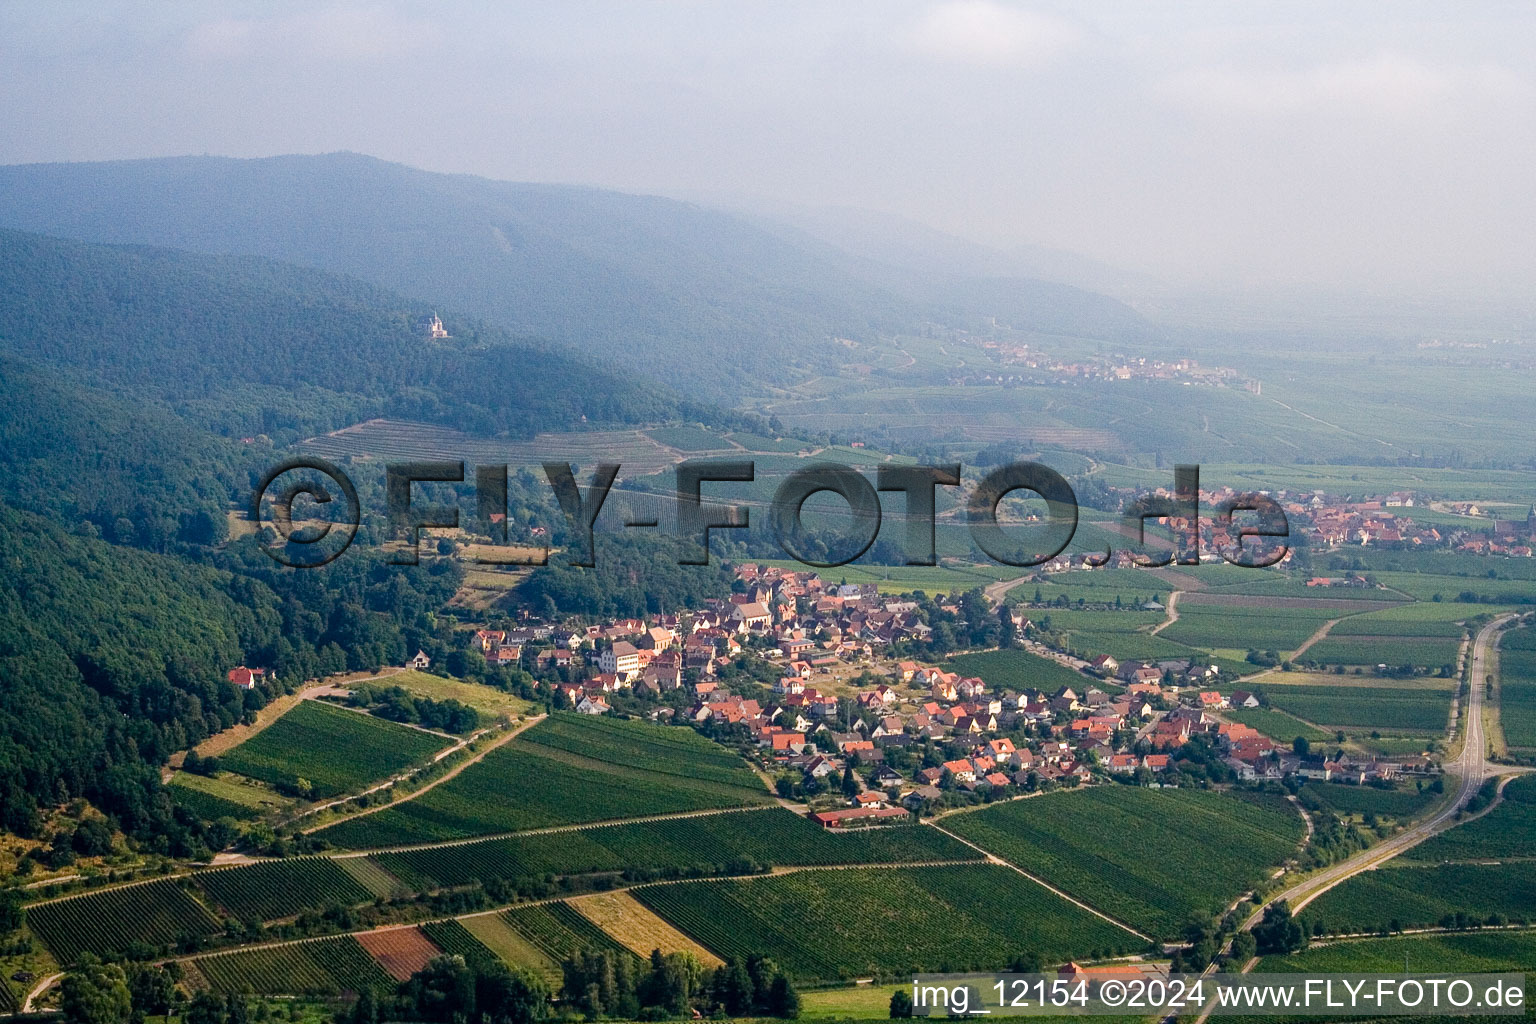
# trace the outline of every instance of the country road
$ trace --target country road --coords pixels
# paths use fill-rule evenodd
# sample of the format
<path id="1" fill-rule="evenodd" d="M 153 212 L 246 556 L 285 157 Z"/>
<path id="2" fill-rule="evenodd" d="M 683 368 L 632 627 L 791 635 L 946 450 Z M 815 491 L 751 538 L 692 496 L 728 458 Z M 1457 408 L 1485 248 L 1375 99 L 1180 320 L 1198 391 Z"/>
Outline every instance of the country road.
<path id="1" fill-rule="evenodd" d="M 1177 610 L 1178 600 L 1182 592 L 1178 590 L 1171 590 L 1165 608 L 1166 616 L 1165 620 L 1157 625 L 1150 631 L 1150 635 L 1156 635 L 1179 620 L 1179 614 Z"/>

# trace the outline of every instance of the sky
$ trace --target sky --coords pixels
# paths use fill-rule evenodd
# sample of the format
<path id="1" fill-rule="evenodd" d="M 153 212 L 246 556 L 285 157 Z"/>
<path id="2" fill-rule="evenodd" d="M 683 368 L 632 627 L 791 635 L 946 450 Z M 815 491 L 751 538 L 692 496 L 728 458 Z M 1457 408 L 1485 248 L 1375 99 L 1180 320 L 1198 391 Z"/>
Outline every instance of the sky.
<path id="1" fill-rule="evenodd" d="M 769 204 L 856 207 L 900 215 L 994 247 L 1043 246 L 1078 253 L 1183 287 L 1356 289 L 1378 295 L 1528 296 L 1536 273 L 1536 4 L 1086 2 L 1056 7 L 994 0 L 631 2 L 296 4 L 70 2 L 0 2 L 0 164 L 199 154 L 255 156 L 352 150 L 433 170 Z"/>

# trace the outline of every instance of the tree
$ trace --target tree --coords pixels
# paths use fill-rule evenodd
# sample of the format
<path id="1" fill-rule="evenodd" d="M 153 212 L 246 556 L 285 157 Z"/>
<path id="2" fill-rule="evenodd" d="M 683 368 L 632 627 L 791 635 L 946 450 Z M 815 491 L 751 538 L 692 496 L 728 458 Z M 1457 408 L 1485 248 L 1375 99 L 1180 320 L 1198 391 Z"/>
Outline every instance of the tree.
<path id="1" fill-rule="evenodd" d="M 126 970 L 133 1011 L 133 1018 L 137 1020 L 150 1015 L 165 1015 L 169 1012 L 176 995 L 175 979 L 170 971 L 163 967 L 152 965 L 132 965 Z"/>
<path id="2" fill-rule="evenodd" d="M 104 964 L 84 956 L 77 968 L 66 975 L 61 986 L 61 1008 L 68 1024 L 128 1024 L 132 1011 L 132 999 L 124 971 L 116 964 Z"/>
<path id="3" fill-rule="evenodd" d="M 1292 916 L 1287 902 L 1281 901 L 1267 908 L 1260 924 L 1253 931 L 1259 953 L 1291 953 L 1306 947 L 1308 938 L 1301 926 Z"/>
<path id="4" fill-rule="evenodd" d="M 1245 963 L 1257 954 L 1257 942 L 1253 934 L 1247 931 L 1240 931 L 1233 936 L 1231 946 L 1231 958 L 1238 963 Z"/>
<path id="5" fill-rule="evenodd" d="M 904 989 L 893 990 L 889 1004 L 889 1018 L 894 1019 L 904 1019 L 913 1017 L 913 1001 L 911 995 Z"/>
<path id="6" fill-rule="evenodd" d="M 479 975 L 476 986 L 476 1006 L 491 1024 L 524 1024 L 541 1019 L 545 1015 L 549 1002 L 549 991 L 541 979 L 521 971 L 515 971 L 501 964 L 496 964 Z"/>
<path id="7" fill-rule="evenodd" d="M 181 1024 L 224 1024 L 224 1002 L 210 992 L 200 991 L 193 997 Z"/>
<path id="8" fill-rule="evenodd" d="M 1310 749 L 1310 744 L 1306 737 L 1298 735 L 1293 740 L 1293 752 L 1302 757 L 1308 756 Z"/>
<path id="9" fill-rule="evenodd" d="M 769 986 L 764 1008 L 772 1016 L 785 1019 L 797 1019 L 800 1014 L 800 998 L 787 975 L 779 973 L 774 976 Z"/>
<path id="10" fill-rule="evenodd" d="M 21 902 L 20 894 L 14 890 L 8 890 L 0 894 L 0 934 L 7 934 L 19 930 L 25 922 L 25 910 Z"/>
<path id="11" fill-rule="evenodd" d="M 850 799 L 857 795 L 859 791 L 859 784 L 854 772 L 851 764 L 846 764 L 844 771 L 841 786 L 843 794 Z"/>

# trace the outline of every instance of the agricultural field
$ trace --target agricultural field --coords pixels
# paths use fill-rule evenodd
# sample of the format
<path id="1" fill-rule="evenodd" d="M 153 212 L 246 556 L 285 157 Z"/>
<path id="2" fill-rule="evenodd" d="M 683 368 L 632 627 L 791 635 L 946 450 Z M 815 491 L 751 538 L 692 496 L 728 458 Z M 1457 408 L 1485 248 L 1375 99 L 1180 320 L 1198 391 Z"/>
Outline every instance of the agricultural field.
<path id="1" fill-rule="evenodd" d="M 565 902 L 549 902 L 516 907 L 499 915 L 501 920 L 542 954 L 557 965 L 577 951 L 606 951 L 632 955 L 627 948 L 604 932 Z"/>
<path id="2" fill-rule="evenodd" d="M 1016 648 L 961 655 L 950 659 L 942 666 L 966 677 L 979 677 L 987 682 L 989 689 L 1011 689 L 1036 688 L 1051 692 L 1065 686 L 1080 690 L 1097 681 L 1055 661 L 1032 654 L 1022 649 Z"/>
<path id="3" fill-rule="evenodd" d="M 1536 857 L 1536 776 L 1527 775 L 1517 778 L 1504 787 L 1502 801 L 1488 813 L 1439 834 L 1411 850 L 1407 855 L 1414 860 L 1427 862 Z"/>
<path id="4" fill-rule="evenodd" d="M 1514 755 L 1526 757 L 1536 755 L 1536 628 L 1522 627 L 1505 633 L 1501 639 L 1499 655 L 1499 719 L 1506 743 Z"/>
<path id="5" fill-rule="evenodd" d="M 945 818 L 945 827 L 1086 903 L 1155 937 L 1173 936 L 1193 912 L 1218 911 L 1294 853 L 1304 831 L 1300 817 L 1289 810 L 1269 807 L 1208 791 L 1107 786 L 1002 804 Z"/>
<path id="6" fill-rule="evenodd" d="M 1230 709 L 1222 712 L 1223 717 L 1251 727 L 1281 743 L 1292 742 L 1297 736 L 1304 737 L 1310 743 L 1325 743 L 1334 740 L 1334 735 L 1282 712 L 1269 708 L 1240 708 Z"/>
<path id="7" fill-rule="evenodd" d="M 1249 605 L 1212 605 L 1195 602 L 1196 594 L 1182 597 L 1178 606 L 1179 620 L 1164 630 L 1159 636 L 1191 646 L 1209 649 L 1242 650 L 1253 648 L 1289 652 L 1298 647 L 1329 619 L 1338 617 L 1339 612 L 1307 607 L 1269 607 Z"/>
<path id="8" fill-rule="evenodd" d="M 332 995 L 356 991 L 365 986 L 382 990 L 394 986 L 394 980 L 353 936 L 342 936 L 198 957 L 192 963 L 217 994 L 246 993 L 261 995 Z"/>
<path id="9" fill-rule="evenodd" d="M 759 865 L 820 866 L 977 859 L 975 852 L 936 829 L 913 824 L 837 832 L 829 831 L 784 808 L 772 808 L 518 836 L 454 846 L 375 855 L 372 859 L 421 890 L 464 885 L 474 881 L 632 869 L 665 871 L 702 870 L 712 874 L 735 860 L 749 859 Z"/>
<path id="10" fill-rule="evenodd" d="M 733 450 L 733 444 L 712 431 L 701 427 L 684 425 L 653 428 L 644 431 L 645 435 L 658 443 L 685 453 Z"/>
<path id="11" fill-rule="evenodd" d="M 28 925 L 61 964 L 69 964 L 85 953 L 101 956 L 124 953 L 136 947 L 158 948 L 175 944 L 185 937 L 208 937 L 222 932 L 221 924 L 174 880 L 164 879 L 119 887 L 31 906 L 27 910 Z"/>
<path id="12" fill-rule="evenodd" d="M 478 914 L 460 921 L 469 937 L 491 951 L 494 957 L 506 963 L 526 968 L 546 978 L 554 988 L 560 984 L 562 973 L 559 961 L 551 958 L 507 921 L 502 914 Z"/>
<path id="13" fill-rule="evenodd" d="M 397 981 L 404 981 L 427 966 L 429 962 L 443 952 L 416 926 L 360 933 L 356 937 L 357 941 L 374 959 L 383 970 Z"/>
<path id="14" fill-rule="evenodd" d="M 206 895 L 236 920 L 266 922 L 294 916 L 307 909 L 321 909 L 332 905 L 351 906 L 372 900 L 376 895 L 330 858 L 307 857 L 196 872 L 193 878 Z"/>
<path id="15" fill-rule="evenodd" d="M 410 895 L 412 891 L 397 878 L 369 859 L 364 857 L 351 856 L 334 858 L 334 863 L 352 877 L 376 897 L 392 898 Z"/>
<path id="16" fill-rule="evenodd" d="M 1536 860 L 1489 864 L 1390 865 L 1359 874 L 1319 897 L 1305 908 L 1301 915 L 1309 921 L 1321 921 L 1325 931 L 1333 933 L 1375 932 L 1394 927 L 1410 928 L 1435 926 L 1461 912 L 1479 924 L 1495 914 L 1515 923 L 1529 921 L 1536 913 Z"/>
<path id="17" fill-rule="evenodd" d="M 685 727 L 661 727 L 641 721 L 556 713 L 523 734 L 518 741 L 526 745 L 564 751 L 609 764 L 626 767 L 649 773 L 703 780 L 741 789 L 755 797 L 765 790 L 762 781 L 738 755 Z"/>
<path id="18" fill-rule="evenodd" d="M 1325 807 L 1345 816 L 1373 814 L 1401 821 L 1415 818 L 1441 796 L 1428 790 L 1421 791 L 1409 786 L 1387 789 L 1365 786 L 1309 782 L 1300 792 L 1299 799 L 1308 808 Z"/>
<path id="19" fill-rule="evenodd" d="M 395 807 L 342 821 L 316 834 L 340 847 L 359 848 L 402 845 L 644 815 L 714 809 L 770 802 L 770 793 L 735 755 L 687 730 L 637 723 L 638 728 L 598 731 L 621 723 L 559 715 L 547 719 L 447 782 Z M 551 744 L 574 745 L 591 753 L 590 757 Z M 687 772 L 688 758 L 698 756 L 697 771 Z"/>
<path id="20" fill-rule="evenodd" d="M 383 687 L 401 687 L 413 695 L 437 701 L 456 700 L 493 718 L 525 715 L 531 707 L 530 702 L 495 687 L 414 670 L 407 670 L 377 681 L 376 685 Z"/>
<path id="21" fill-rule="evenodd" d="M 471 919 L 438 921 L 426 923 L 420 926 L 422 933 L 436 946 L 446 954 L 459 956 L 472 966 L 487 966 L 500 961 L 516 963 L 515 959 L 498 955 L 465 927 L 470 920 L 483 920 L 484 916 Z"/>
<path id="22" fill-rule="evenodd" d="M 605 461 L 622 463 L 627 474 L 655 473 L 678 462 L 675 453 L 638 430 L 626 430 L 541 433 L 526 441 L 470 435 L 445 427 L 416 422 L 373 419 L 298 443 L 298 449 L 333 459 L 354 456 L 371 456 L 399 461 L 445 459 L 476 464 L 499 464 L 536 467 L 548 460 L 569 461 L 583 466 Z"/>
<path id="23" fill-rule="evenodd" d="M 1301 655 L 1301 660 L 1319 664 L 1413 666 L 1434 669 L 1457 665 L 1460 643 L 1459 637 L 1428 638 L 1405 635 L 1390 636 L 1368 635 L 1339 635 L 1336 628 Z"/>
<path id="24" fill-rule="evenodd" d="M 569 905 L 603 931 L 641 957 L 647 957 L 658 948 L 662 953 L 691 952 L 706 966 L 718 966 L 724 961 L 657 916 L 626 890 L 582 897 L 569 901 Z"/>
<path id="25" fill-rule="evenodd" d="M 204 820 L 211 821 L 226 817 L 241 820 L 248 820 L 285 809 L 292 803 L 271 791 L 236 776 L 227 774 L 214 778 L 183 771 L 174 774 L 167 788 L 172 798 L 178 805 L 186 808 Z"/>
<path id="26" fill-rule="evenodd" d="M 1387 680 L 1379 685 L 1342 686 L 1336 685 L 1304 685 L 1263 686 L 1265 697 L 1274 708 L 1326 728 L 1340 726 L 1434 735 L 1444 731 L 1448 724 L 1451 696 L 1447 691 L 1392 686 Z M 1445 680 L 1446 685 L 1454 686 L 1453 681 Z"/>
<path id="27" fill-rule="evenodd" d="M 443 738 L 363 714 L 308 700 L 302 701 L 275 722 L 221 757 L 227 769 L 286 789 L 298 789 L 300 780 L 308 783 L 310 795 L 321 798 L 337 796 L 391 776 L 427 759 L 448 744 Z"/>
<path id="28" fill-rule="evenodd" d="M 1492 932 L 1409 936 L 1337 942 L 1287 955 L 1274 955 L 1263 958 L 1256 970 L 1262 973 L 1398 973 L 1407 965 L 1413 973 L 1497 973 L 1509 971 L 1536 971 L 1536 931 L 1493 931 Z"/>
<path id="29" fill-rule="evenodd" d="M 1015 872 L 995 864 L 948 867 L 806 871 L 740 881 L 663 884 L 630 890 L 643 904 L 718 955 L 742 958 L 753 953 L 766 954 L 801 982 L 841 980 L 873 974 L 887 976 L 904 972 L 1000 968 L 1018 950 L 1034 950 L 1050 961 L 1098 952 L 1138 949 L 1144 944 L 1132 934 L 1084 911 Z"/>

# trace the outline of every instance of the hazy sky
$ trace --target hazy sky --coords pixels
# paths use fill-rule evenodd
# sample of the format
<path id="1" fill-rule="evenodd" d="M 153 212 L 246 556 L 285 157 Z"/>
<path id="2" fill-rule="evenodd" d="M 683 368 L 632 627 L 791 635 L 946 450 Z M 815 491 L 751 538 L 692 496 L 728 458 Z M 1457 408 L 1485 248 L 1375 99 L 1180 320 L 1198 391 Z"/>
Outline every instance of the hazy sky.
<path id="1" fill-rule="evenodd" d="M 1086 3 L 1053 7 L 984 0 L 833 2 L 383 4 L 0 3 L 0 163 L 206 153 L 245 156 L 352 149 L 430 169 L 678 194 L 736 193 L 795 203 L 852 205 L 900 213 L 990 244 L 1033 243 L 1080 252 L 1177 282 L 1529 291 L 1536 267 L 1536 7 L 1526 4 Z"/>

